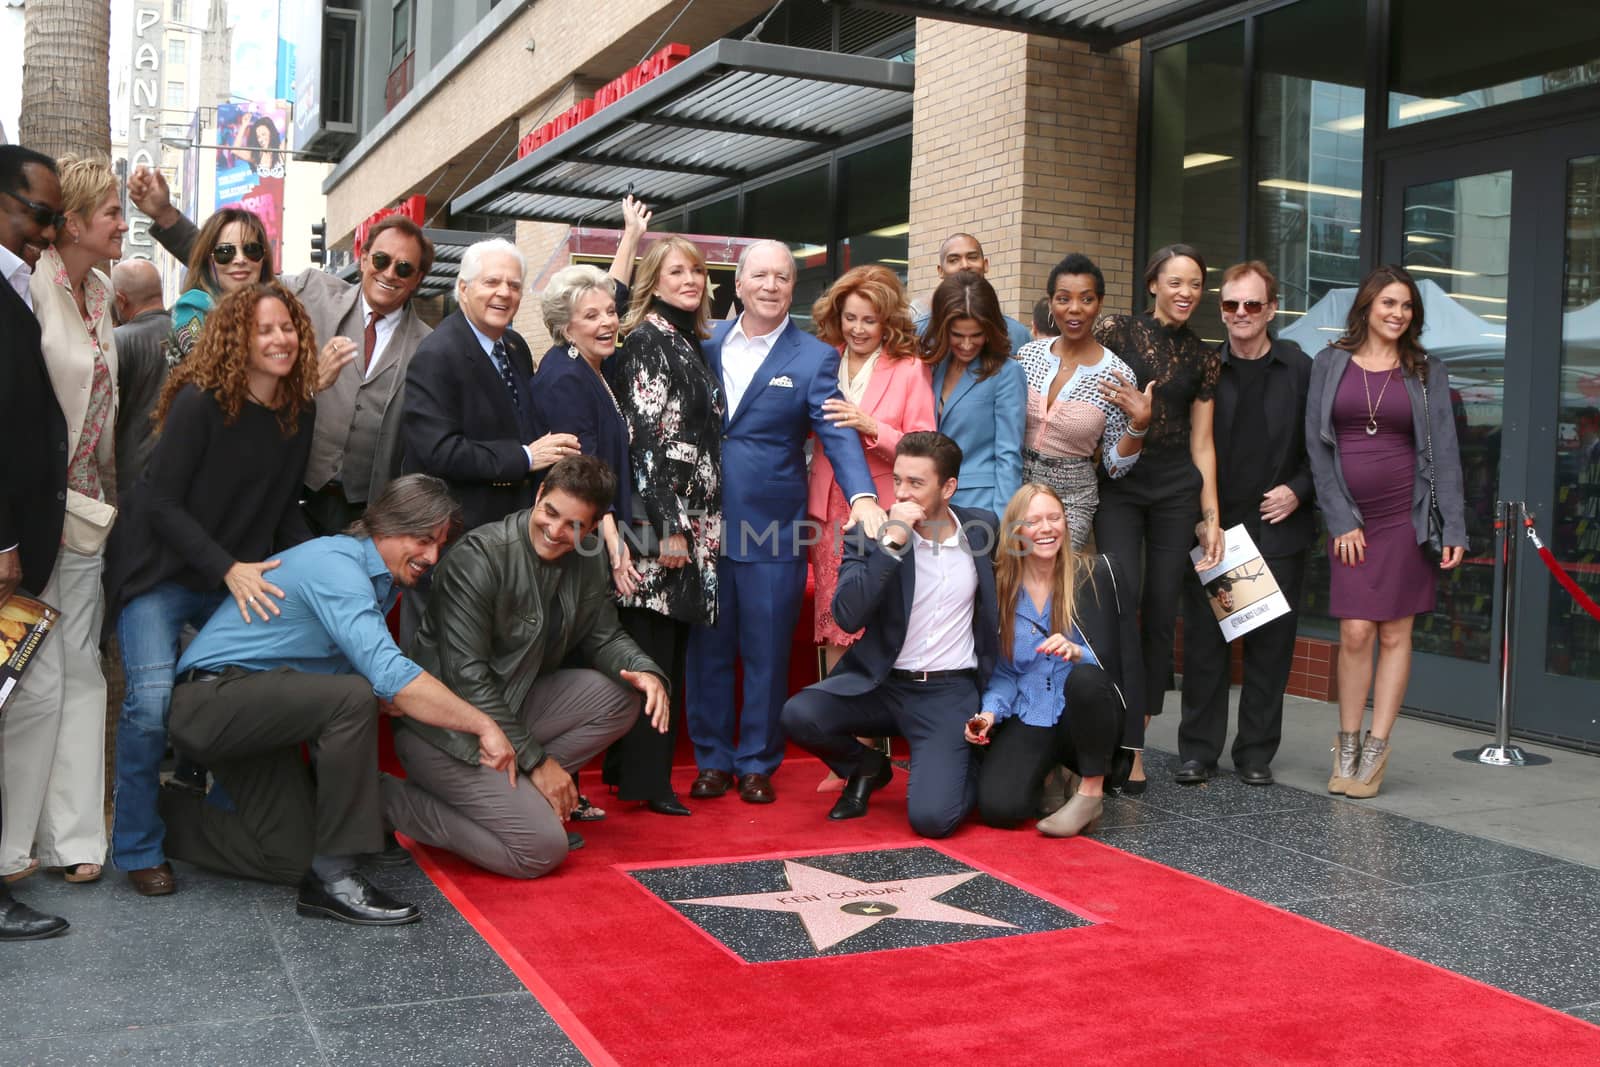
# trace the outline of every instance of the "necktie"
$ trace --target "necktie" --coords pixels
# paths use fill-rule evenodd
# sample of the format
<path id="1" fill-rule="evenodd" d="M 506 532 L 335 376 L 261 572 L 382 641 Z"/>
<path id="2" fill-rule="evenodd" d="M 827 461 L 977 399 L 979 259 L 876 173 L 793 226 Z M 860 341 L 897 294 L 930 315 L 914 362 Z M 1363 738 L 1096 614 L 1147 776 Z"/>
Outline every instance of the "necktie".
<path id="1" fill-rule="evenodd" d="M 513 370 L 503 341 L 496 341 L 492 350 L 492 356 L 519 416 L 521 412 L 520 396 Z"/>
<path id="2" fill-rule="evenodd" d="M 369 312 L 364 332 L 364 350 L 362 368 L 364 378 L 369 370 L 375 353 L 377 336 L 376 331 L 376 323 L 382 317 L 374 312 Z"/>

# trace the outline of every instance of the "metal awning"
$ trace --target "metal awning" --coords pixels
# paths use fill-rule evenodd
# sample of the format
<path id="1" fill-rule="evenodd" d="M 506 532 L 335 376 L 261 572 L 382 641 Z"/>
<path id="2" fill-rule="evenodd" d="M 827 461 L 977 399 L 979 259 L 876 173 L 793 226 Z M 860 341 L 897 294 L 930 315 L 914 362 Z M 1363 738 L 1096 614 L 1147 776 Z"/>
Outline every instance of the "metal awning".
<path id="1" fill-rule="evenodd" d="M 929 18 L 953 21 L 1083 41 L 1098 51 L 1104 51 L 1210 13 L 1239 4 L 1241 0 L 862 0 L 861 5 Z"/>
<path id="2" fill-rule="evenodd" d="M 424 234 L 434 243 L 435 259 L 429 273 L 419 286 L 415 295 L 422 297 L 433 297 L 445 294 L 454 289 L 462 257 L 469 245 L 505 234 L 430 228 L 424 228 Z M 336 276 L 353 283 L 359 279 L 359 267 L 353 260 L 338 271 Z"/>
<path id="3" fill-rule="evenodd" d="M 911 117 L 914 68 L 910 63 L 723 38 L 527 155 L 456 199 L 450 210 L 529 220 L 620 226 L 622 197 L 632 191 L 658 213 L 904 123 Z"/>

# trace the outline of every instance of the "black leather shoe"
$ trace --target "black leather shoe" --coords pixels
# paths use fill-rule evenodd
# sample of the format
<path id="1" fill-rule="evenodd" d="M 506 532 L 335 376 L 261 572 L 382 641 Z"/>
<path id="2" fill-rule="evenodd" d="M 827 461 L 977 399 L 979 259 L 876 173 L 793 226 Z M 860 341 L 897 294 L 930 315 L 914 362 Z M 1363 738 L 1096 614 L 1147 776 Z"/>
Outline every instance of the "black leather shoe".
<path id="1" fill-rule="evenodd" d="M 738 790 L 741 800 L 755 804 L 769 804 L 775 802 L 775 793 L 769 775 L 757 773 L 750 773 L 741 776 L 738 781 Z"/>
<path id="2" fill-rule="evenodd" d="M 1248 765 L 1238 770 L 1237 775 L 1240 780 L 1248 785 L 1265 786 L 1273 785 L 1275 780 L 1269 767 L 1265 765 Z"/>
<path id="3" fill-rule="evenodd" d="M 1185 760 L 1174 776 L 1174 780 L 1179 784 L 1186 785 L 1193 785 L 1202 784 L 1212 779 L 1216 773 L 1215 765 L 1196 760 Z"/>
<path id="4" fill-rule="evenodd" d="M 651 799 L 647 803 L 648 809 L 657 814 L 672 816 L 690 816 L 693 812 L 681 802 L 676 794 L 673 793 L 664 798 Z"/>
<path id="5" fill-rule="evenodd" d="M 42 913 L 13 898 L 8 890 L 0 883 L 0 942 L 9 941 L 38 940 L 57 936 L 69 928 L 69 922 L 63 918 Z"/>
<path id="6" fill-rule="evenodd" d="M 851 776 L 847 781 L 843 791 L 829 813 L 828 818 L 835 821 L 862 817 L 867 813 L 869 796 L 875 791 L 888 783 L 893 778 L 893 767 L 879 756 L 877 770 L 866 770 Z"/>
<path id="7" fill-rule="evenodd" d="M 690 792 L 691 798 L 702 799 L 721 797 L 736 783 L 734 777 L 730 772 L 718 770 L 702 770 L 693 782 Z"/>
<path id="8" fill-rule="evenodd" d="M 569 852 L 577 851 L 585 847 L 586 841 L 577 831 L 567 831 L 567 840 Z"/>
<path id="9" fill-rule="evenodd" d="M 386 831 L 384 837 L 384 848 L 379 852 L 363 857 L 370 866 L 380 869 L 396 869 L 408 866 L 413 862 L 411 853 L 402 846 L 392 831 Z"/>
<path id="10" fill-rule="evenodd" d="M 356 872 L 326 883 L 309 871 L 301 883 L 296 908 L 298 914 L 305 916 L 322 916 L 357 925 L 380 926 L 402 925 L 418 921 L 421 912 L 413 905 L 396 901 Z"/>

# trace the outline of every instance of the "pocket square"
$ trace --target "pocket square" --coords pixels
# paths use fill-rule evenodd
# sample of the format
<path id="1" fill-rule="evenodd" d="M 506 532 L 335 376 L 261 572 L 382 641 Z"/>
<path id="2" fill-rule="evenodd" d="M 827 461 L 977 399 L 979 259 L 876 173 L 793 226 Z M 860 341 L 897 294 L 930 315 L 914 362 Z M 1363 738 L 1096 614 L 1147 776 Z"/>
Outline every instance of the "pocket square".
<path id="1" fill-rule="evenodd" d="M 771 379 L 768 383 L 770 387 L 790 388 L 794 388 L 794 383 L 791 377 L 787 375 L 781 375 Z"/>

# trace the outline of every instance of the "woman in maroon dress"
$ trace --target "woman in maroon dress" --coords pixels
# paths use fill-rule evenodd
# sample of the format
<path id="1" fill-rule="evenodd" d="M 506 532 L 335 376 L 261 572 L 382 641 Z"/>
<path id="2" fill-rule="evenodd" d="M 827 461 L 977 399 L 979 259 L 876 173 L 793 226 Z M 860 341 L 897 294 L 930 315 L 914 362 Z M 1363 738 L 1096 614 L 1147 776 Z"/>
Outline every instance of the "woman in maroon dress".
<path id="1" fill-rule="evenodd" d="M 1462 473 L 1445 365 L 1422 350 L 1423 306 L 1418 288 L 1404 268 L 1380 266 L 1362 283 L 1350 312 L 1344 336 L 1318 355 L 1313 366 L 1306 412 L 1306 441 L 1317 493 L 1330 534 L 1330 614 L 1341 620 L 1337 673 L 1341 719 L 1328 791 L 1358 798 L 1377 795 L 1389 755 L 1389 739 L 1408 681 L 1414 615 L 1433 610 L 1437 571 L 1459 566 L 1466 544 Z M 1444 551 L 1436 563 L 1426 552 L 1430 506 L 1435 498 L 1443 521 Z M 1369 686 L 1372 692 L 1373 724 L 1363 740 L 1361 732 Z M 1373 642 L 1378 644 L 1376 675 L 1373 666 Z"/>

